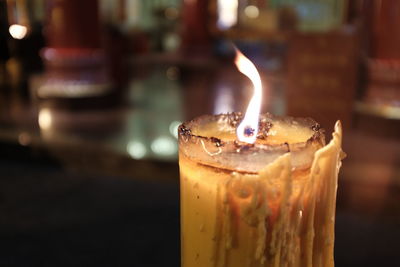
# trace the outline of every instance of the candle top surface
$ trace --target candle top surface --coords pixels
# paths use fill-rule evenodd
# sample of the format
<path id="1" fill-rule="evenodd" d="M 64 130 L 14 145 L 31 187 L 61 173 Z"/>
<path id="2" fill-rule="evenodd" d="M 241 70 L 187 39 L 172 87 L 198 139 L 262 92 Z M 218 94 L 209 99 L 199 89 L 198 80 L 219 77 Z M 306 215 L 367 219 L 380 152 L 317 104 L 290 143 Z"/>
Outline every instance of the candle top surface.
<path id="1" fill-rule="evenodd" d="M 205 164 L 216 166 L 232 165 L 235 169 L 256 172 L 267 164 L 271 162 L 281 155 L 290 152 L 292 156 L 293 167 L 304 168 L 308 167 L 313 158 L 315 151 L 319 149 L 325 145 L 325 141 L 324 130 L 320 128 L 319 124 L 310 118 L 279 117 L 268 114 L 261 114 L 259 122 L 259 130 L 255 144 L 244 143 L 237 140 L 236 129 L 244 116 L 240 113 L 228 113 L 230 114 L 210 115 L 204 115 L 183 124 L 179 127 L 179 137 L 180 149 L 183 154 Z"/>
<path id="2" fill-rule="evenodd" d="M 309 118 L 277 117 L 268 113 L 266 114 L 261 114 L 259 124 L 259 131 L 257 135 L 256 144 L 268 145 L 273 146 L 285 144 L 294 144 L 307 142 L 309 140 L 323 137 L 323 131 L 318 124 L 313 119 Z M 202 116 L 188 123 L 192 135 L 206 138 L 219 139 L 220 143 L 227 142 L 237 142 L 236 129 L 243 117 L 241 113 L 231 113 L 214 116 Z"/>
<path id="3" fill-rule="evenodd" d="M 315 130 L 314 132 L 315 127 L 319 127 L 317 123 L 310 119 L 301 119 L 300 121 L 289 117 L 274 118 L 271 116 L 265 114 L 261 118 L 259 125 L 259 132 L 257 135 L 256 144 L 273 145 L 302 143 L 307 141 L 314 136 Z M 220 119 L 211 121 L 206 123 L 200 123 L 199 127 L 194 127 L 192 130 L 192 134 L 199 136 L 210 138 L 216 138 L 226 142 L 233 142 L 237 140 L 236 128 L 239 122 L 231 118 L 221 117 Z"/>

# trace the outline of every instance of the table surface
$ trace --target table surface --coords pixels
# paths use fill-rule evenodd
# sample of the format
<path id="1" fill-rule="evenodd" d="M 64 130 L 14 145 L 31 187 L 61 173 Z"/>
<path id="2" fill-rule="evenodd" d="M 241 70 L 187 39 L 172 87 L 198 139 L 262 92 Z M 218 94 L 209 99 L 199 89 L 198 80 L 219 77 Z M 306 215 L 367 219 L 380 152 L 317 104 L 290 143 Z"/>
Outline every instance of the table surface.
<path id="1" fill-rule="evenodd" d="M 179 179 L 175 130 L 176 124 L 200 114 L 242 109 L 245 104 L 235 100 L 247 95 L 239 90 L 246 83 L 242 77 L 232 75 L 225 69 L 221 75 L 230 79 L 206 78 L 216 69 L 185 73 L 183 69 L 178 79 L 176 66 L 166 64 L 153 68 L 142 68 L 136 71 L 126 88 L 108 99 L 63 101 L 28 99 L 20 93 L 8 91 L 0 94 L 0 223 L 0 266 L 179 266 Z M 400 266 L 398 254 L 400 233 L 400 122 L 354 112 L 352 126 L 344 129 L 343 149 L 347 154 L 340 173 L 337 208 L 335 255 L 336 266 Z M 282 82 L 272 76 L 268 80 L 273 84 L 265 109 L 279 114 L 283 114 Z"/>

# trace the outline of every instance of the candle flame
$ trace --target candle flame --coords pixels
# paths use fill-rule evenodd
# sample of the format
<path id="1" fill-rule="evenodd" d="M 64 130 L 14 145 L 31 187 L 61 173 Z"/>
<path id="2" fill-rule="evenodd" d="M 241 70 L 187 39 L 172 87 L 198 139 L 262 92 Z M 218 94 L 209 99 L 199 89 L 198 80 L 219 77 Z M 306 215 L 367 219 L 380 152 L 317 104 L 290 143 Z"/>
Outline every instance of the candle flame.
<path id="1" fill-rule="evenodd" d="M 259 117 L 261 108 L 262 90 L 261 78 L 256 68 L 252 62 L 247 58 L 235 47 L 236 53 L 235 62 L 236 66 L 240 72 L 247 76 L 252 82 L 254 87 L 254 93 L 249 103 L 244 117 L 242 121 L 238 127 L 236 131 L 237 136 L 240 141 L 253 144 L 256 140 L 258 129 Z"/>

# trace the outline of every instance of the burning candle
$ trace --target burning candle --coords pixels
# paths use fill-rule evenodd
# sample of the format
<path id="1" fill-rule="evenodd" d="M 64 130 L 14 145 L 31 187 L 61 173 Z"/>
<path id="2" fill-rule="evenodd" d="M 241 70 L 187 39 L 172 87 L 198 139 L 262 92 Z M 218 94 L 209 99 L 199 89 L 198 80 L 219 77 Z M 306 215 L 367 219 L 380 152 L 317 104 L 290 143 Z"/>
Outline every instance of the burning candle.
<path id="1" fill-rule="evenodd" d="M 239 70 L 252 80 L 255 88 L 255 93 L 249 104 L 246 114 L 235 113 L 210 116 L 205 115 L 183 124 L 179 128 L 179 160 L 181 180 L 181 258 L 183 267 L 214 267 L 309 266 L 334 266 L 333 256 L 335 208 L 338 171 L 341 163 L 341 124 L 336 122 L 332 140 L 326 146 L 323 131 L 316 122 L 311 119 L 284 117 L 276 117 L 269 114 L 259 114 L 261 103 L 261 83 L 257 70 L 250 61 L 237 51 L 236 63 Z"/>

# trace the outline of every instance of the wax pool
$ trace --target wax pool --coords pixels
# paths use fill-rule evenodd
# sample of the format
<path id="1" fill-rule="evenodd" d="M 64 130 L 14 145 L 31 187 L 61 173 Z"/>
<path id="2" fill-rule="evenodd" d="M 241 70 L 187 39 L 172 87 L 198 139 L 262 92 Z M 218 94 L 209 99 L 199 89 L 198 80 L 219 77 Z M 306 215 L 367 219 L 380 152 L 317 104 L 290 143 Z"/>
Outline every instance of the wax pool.
<path id="1" fill-rule="evenodd" d="M 333 266 L 334 225 L 335 215 L 337 180 L 341 157 L 341 125 L 337 123 L 331 141 L 326 146 L 324 135 L 318 124 L 310 119 L 278 118 L 265 113 L 260 117 L 260 132 L 254 145 L 236 142 L 235 130 L 241 119 L 241 114 L 233 113 L 211 116 L 203 116 L 181 125 L 179 129 L 179 160 L 181 180 L 181 258 L 183 267 L 218 267 L 305 266 L 326 267 Z"/>

